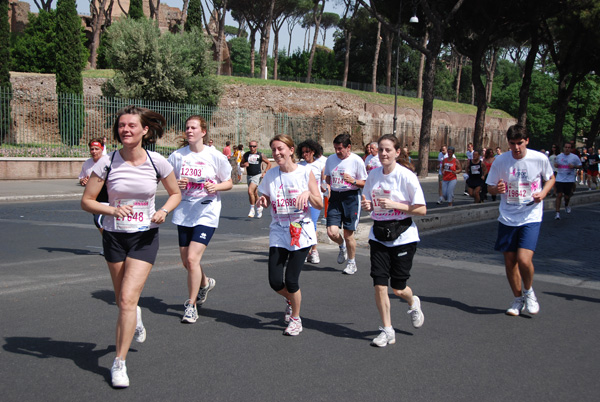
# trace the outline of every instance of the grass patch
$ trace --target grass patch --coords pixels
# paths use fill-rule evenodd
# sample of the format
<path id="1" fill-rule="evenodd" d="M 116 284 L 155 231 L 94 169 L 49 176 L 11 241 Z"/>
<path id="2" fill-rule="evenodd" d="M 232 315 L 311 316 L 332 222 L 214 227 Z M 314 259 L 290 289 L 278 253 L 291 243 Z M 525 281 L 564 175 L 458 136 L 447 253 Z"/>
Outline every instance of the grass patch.
<path id="1" fill-rule="evenodd" d="M 114 74 L 114 70 L 110 69 L 88 69 L 90 70 L 86 70 L 82 71 L 82 74 L 83 78 L 104 78 L 108 79 L 113 77 L 115 73 Z"/>
<path id="2" fill-rule="evenodd" d="M 313 89 L 347 93 L 358 97 L 367 103 L 373 103 L 387 105 L 394 105 L 394 95 L 382 94 L 356 90 L 335 86 L 316 84 L 309 84 L 297 82 L 269 80 L 254 78 L 227 76 L 217 77 L 221 83 L 225 85 L 270 86 L 303 89 Z M 434 100 L 434 111 L 447 112 L 474 115 L 477 109 L 474 105 L 465 104 L 439 100 Z M 422 99 L 402 96 L 398 96 L 398 107 L 403 108 L 411 108 L 422 109 Z M 501 110 L 495 109 L 488 109 L 486 115 L 491 117 L 508 118 L 513 117 Z"/>

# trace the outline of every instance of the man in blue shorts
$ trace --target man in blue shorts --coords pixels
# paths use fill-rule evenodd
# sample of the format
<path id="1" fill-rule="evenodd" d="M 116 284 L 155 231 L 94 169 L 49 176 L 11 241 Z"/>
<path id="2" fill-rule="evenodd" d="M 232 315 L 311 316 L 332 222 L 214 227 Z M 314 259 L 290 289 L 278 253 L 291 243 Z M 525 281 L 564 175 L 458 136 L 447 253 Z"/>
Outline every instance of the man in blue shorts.
<path id="1" fill-rule="evenodd" d="M 507 138 L 511 151 L 497 156 L 487 177 L 488 192 L 493 195 L 502 194 L 499 209 L 499 228 L 495 249 L 503 252 L 507 277 L 515 298 L 510 308 L 505 313 L 516 317 L 526 308 L 530 314 L 538 314 L 539 305 L 532 287 L 534 272 L 532 260 L 536 246 L 543 214 L 543 200 L 555 183 L 552 166 L 545 154 L 526 148 L 529 141 L 527 132 L 525 127 L 517 124 L 510 127 L 507 132 Z"/>
<path id="2" fill-rule="evenodd" d="M 326 181 L 331 187 L 331 193 L 327 213 L 327 233 L 330 239 L 339 245 L 340 250 L 337 261 L 339 265 L 347 261 L 347 265 L 343 273 L 350 275 L 354 274 L 357 270 L 355 261 L 356 241 L 353 234 L 357 229 L 360 213 L 361 190 L 364 186 L 367 177 L 367 173 L 362 159 L 357 155 L 351 152 L 351 142 L 349 134 L 345 133 L 337 135 L 333 142 L 335 153 L 327 158 L 324 170 Z M 339 231 L 343 226 L 343 236 Z"/>

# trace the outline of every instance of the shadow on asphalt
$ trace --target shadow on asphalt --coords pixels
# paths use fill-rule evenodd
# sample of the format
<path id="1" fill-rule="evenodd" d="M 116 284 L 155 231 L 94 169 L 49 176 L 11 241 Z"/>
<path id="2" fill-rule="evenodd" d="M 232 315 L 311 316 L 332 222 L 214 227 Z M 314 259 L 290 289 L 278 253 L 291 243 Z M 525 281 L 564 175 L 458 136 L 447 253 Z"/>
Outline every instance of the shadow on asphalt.
<path id="1" fill-rule="evenodd" d="M 42 359 L 53 358 L 59 358 L 71 360 L 81 369 L 97 374 L 103 377 L 109 385 L 111 381 L 110 369 L 99 366 L 99 359 L 108 354 L 116 351 L 115 346 L 112 345 L 104 349 L 94 350 L 97 345 L 93 343 L 83 342 L 59 341 L 46 337 L 7 337 L 3 349 L 8 352 L 36 357 Z"/>
<path id="2" fill-rule="evenodd" d="M 569 301 L 581 301 L 593 303 L 600 303 L 600 299 L 576 295 L 562 293 L 552 292 L 542 292 L 545 294 L 562 298 Z"/>
<path id="3" fill-rule="evenodd" d="M 443 306 L 452 307 L 462 311 L 472 314 L 504 314 L 506 310 L 502 310 L 493 308 L 474 306 L 471 306 L 461 302 L 454 300 L 450 298 L 442 297 L 430 297 L 419 295 L 420 300 L 430 303 L 437 304 Z"/>
<path id="4" fill-rule="evenodd" d="M 149 297 L 141 296 L 138 303 L 141 308 L 146 308 L 153 313 L 168 316 L 172 316 L 180 318 L 183 314 L 183 304 L 169 304 L 165 303 L 160 299 L 153 297 Z M 116 305 L 115 300 L 114 291 L 108 290 L 99 290 L 91 293 L 91 296 L 96 299 L 104 301 L 109 305 Z"/>
<path id="5" fill-rule="evenodd" d="M 49 253 L 56 252 L 71 253 L 75 255 L 99 255 L 99 252 L 96 252 L 85 249 L 60 248 L 52 247 L 39 247 L 38 249 L 47 251 Z"/>

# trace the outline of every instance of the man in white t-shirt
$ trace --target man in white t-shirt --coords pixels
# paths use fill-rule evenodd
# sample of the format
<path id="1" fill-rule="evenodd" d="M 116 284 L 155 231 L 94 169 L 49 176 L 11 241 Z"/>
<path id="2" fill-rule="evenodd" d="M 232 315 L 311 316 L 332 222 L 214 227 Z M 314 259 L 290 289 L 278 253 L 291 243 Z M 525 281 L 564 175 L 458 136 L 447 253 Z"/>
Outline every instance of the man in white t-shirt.
<path id="1" fill-rule="evenodd" d="M 368 173 L 372 170 L 378 167 L 381 167 L 381 164 L 379 160 L 378 151 L 378 147 L 377 142 L 371 142 L 368 147 L 369 151 L 369 155 L 365 158 L 365 166 L 367 173 Z"/>
<path id="2" fill-rule="evenodd" d="M 337 262 L 342 265 L 347 259 L 347 265 L 343 272 L 349 275 L 354 274 L 357 270 L 355 261 L 356 241 L 353 234 L 357 229 L 360 216 L 360 200 L 361 190 L 364 186 L 367 177 L 367 173 L 362 159 L 357 155 L 351 152 L 350 134 L 345 133 L 337 135 L 333 142 L 335 154 L 329 156 L 326 162 L 324 172 L 327 184 L 330 185 L 331 191 L 327 213 L 327 233 L 330 239 L 339 245 L 340 249 Z M 343 227 L 343 236 L 339 231 Z"/>
<path id="3" fill-rule="evenodd" d="M 581 162 L 579 157 L 571 152 L 572 148 L 572 144 L 567 142 L 564 146 L 564 151 L 555 158 L 554 166 L 557 172 L 556 179 L 556 194 L 555 208 L 556 212 L 555 219 L 560 220 L 560 209 L 562 197 L 564 194 L 565 204 L 565 212 L 570 213 L 572 208 L 569 206 L 569 202 L 574 190 L 576 178 L 576 172 L 577 168 L 581 167 Z"/>
<path id="4" fill-rule="evenodd" d="M 510 151 L 496 157 L 487 177 L 488 192 L 493 195 L 501 194 L 498 234 L 495 250 L 503 252 L 507 277 L 515 298 L 510 308 L 505 313 L 517 317 L 526 307 L 529 314 L 538 314 L 539 305 L 532 287 L 534 272 L 532 260 L 536 246 L 543 214 L 543 201 L 555 182 L 552 168 L 547 157 L 539 152 L 526 148 L 529 141 L 526 127 L 519 125 L 513 125 L 507 130 L 507 135 Z"/>

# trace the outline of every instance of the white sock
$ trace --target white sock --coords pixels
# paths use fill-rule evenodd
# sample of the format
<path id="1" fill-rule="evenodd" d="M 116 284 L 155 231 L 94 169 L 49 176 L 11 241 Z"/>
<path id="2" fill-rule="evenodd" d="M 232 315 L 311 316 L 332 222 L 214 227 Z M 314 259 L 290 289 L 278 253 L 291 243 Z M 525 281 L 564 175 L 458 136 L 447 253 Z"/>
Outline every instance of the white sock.
<path id="1" fill-rule="evenodd" d="M 529 288 L 531 289 L 524 289 L 523 292 L 524 295 L 527 294 L 531 293 L 533 290 L 533 288 Z"/>
<path id="2" fill-rule="evenodd" d="M 348 264 L 353 263 L 355 263 L 355 259 L 349 259 L 347 260 Z"/>
<path id="3" fill-rule="evenodd" d="M 384 327 L 384 331 L 388 334 L 390 334 L 390 335 L 394 333 L 394 330 L 392 326 L 388 326 L 390 327 Z"/>
<path id="4" fill-rule="evenodd" d="M 340 249 L 344 249 L 346 248 L 346 244 L 345 240 L 342 244 L 342 245 L 339 246 Z"/>

